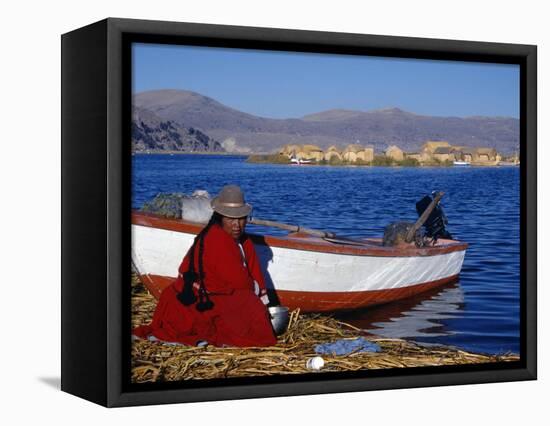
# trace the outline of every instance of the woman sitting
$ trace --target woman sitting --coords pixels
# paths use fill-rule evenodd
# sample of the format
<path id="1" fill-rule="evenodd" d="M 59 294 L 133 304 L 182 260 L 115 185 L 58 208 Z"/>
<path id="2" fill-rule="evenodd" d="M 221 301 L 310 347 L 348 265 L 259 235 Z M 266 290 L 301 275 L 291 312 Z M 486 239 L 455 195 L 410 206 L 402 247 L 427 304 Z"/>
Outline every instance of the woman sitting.
<path id="1" fill-rule="evenodd" d="M 230 185 L 223 188 L 218 197 L 214 198 L 211 203 L 214 212 L 208 224 L 197 236 L 180 265 L 178 278 L 162 292 L 151 323 L 134 329 L 133 334 L 142 338 L 154 337 L 163 341 L 194 345 L 207 343 L 217 346 L 273 346 L 277 341 L 273 331 L 266 306 L 268 301 L 264 279 L 252 241 L 245 234 L 247 218 L 253 208 L 245 202 L 243 193 L 238 186 Z"/>

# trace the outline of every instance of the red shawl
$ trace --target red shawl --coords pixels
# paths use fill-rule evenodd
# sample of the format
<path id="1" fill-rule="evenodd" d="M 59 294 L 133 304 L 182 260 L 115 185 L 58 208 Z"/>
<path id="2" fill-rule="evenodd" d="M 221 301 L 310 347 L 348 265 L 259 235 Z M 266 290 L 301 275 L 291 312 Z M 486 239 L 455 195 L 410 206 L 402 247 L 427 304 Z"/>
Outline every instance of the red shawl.
<path id="1" fill-rule="evenodd" d="M 273 346 L 277 341 L 272 328 L 267 310 L 254 291 L 254 280 L 258 283 L 261 289 L 265 289 L 265 284 L 253 243 L 245 236 L 241 243 L 245 254 L 245 260 L 236 241 L 218 225 L 213 225 L 204 238 L 203 266 L 205 287 L 214 306 L 210 311 L 198 312 L 195 304 L 184 306 L 177 298 L 177 294 L 183 290 L 183 280 L 182 275 L 189 267 L 189 251 L 184 258 L 179 268 L 178 278 L 162 292 L 152 320 L 151 324 L 135 328 L 132 334 L 146 339 L 150 334 L 163 341 L 195 345 L 202 339 L 215 346 Z M 198 246 L 195 251 L 195 271 L 199 271 Z"/>

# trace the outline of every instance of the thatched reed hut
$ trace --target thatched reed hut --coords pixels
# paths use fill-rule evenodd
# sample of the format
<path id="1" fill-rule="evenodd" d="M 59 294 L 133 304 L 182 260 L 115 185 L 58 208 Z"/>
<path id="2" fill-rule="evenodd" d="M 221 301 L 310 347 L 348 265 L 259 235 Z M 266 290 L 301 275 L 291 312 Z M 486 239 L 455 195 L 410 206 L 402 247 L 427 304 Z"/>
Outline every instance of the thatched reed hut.
<path id="1" fill-rule="evenodd" d="M 362 145 L 358 144 L 349 144 L 344 150 L 342 154 L 342 158 L 346 161 L 353 163 L 358 161 L 367 162 L 371 162 L 374 158 L 374 149 L 371 145 L 366 147 Z"/>
<path id="2" fill-rule="evenodd" d="M 404 157 L 407 159 L 413 159 L 419 161 L 417 162 L 422 162 L 422 154 L 418 152 L 413 152 L 409 153 L 404 153 Z"/>
<path id="3" fill-rule="evenodd" d="M 402 161 L 404 158 L 404 154 L 402 150 L 398 147 L 394 145 L 392 145 L 386 149 L 385 154 L 386 157 L 390 158 L 395 161 Z"/>
<path id="4" fill-rule="evenodd" d="M 475 153 L 476 155 L 476 161 L 484 162 L 495 161 L 496 161 L 499 156 L 495 148 L 491 148 L 479 147 L 481 148 L 477 148 Z"/>
<path id="5" fill-rule="evenodd" d="M 437 147 L 433 153 L 433 158 L 441 162 L 450 161 L 454 161 L 454 155 L 452 152 L 452 147 L 441 146 Z"/>
<path id="6" fill-rule="evenodd" d="M 372 162 L 374 158 L 374 147 L 371 145 L 367 146 L 365 146 L 363 151 L 361 151 L 357 154 L 359 159 L 363 160 L 365 162 Z"/>
<path id="7" fill-rule="evenodd" d="M 299 147 L 301 148 L 296 152 L 296 158 L 304 160 L 311 160 L 320 161 L 324 159 L 324 152 L 319 146 L 307 144 Z"/>
<path id="8" fill-rule="evenodd" d="M 286 144 L 279 150 L 279 154 L 282 155 L 286 156 L 289 158 L 295 157 L 297 152 L 299 152 L 301 148 L 301 146 L 296 144 Z"/>
<path id="9" fill-rule="evenodd" d="M 343 159 L 341 154 L 337 147 L 333 145 L 328 148 L 324 155 L 324 160 L 329 161 L 329 162 L 334 158 L 339 160 L 340 161 Z"/>
<path id="10" fill-rule="evenodd" d="M 421 153 L 429 154 L 430 158 L 433 155 L 437 148 L 441 148 L 443 147 L 447 148 L 451 148 L 451 145 L 446 141 L 427 141 L 427 142 L 423 144 L 421 149 Z"/>

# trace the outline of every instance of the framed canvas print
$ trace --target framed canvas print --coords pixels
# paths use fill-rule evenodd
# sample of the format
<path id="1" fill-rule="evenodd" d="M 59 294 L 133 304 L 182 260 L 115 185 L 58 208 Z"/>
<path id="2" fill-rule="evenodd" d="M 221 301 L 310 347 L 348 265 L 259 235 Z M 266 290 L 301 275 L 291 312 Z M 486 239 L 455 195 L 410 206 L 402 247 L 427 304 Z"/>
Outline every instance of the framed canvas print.
<path id="1" fill-rule="evenodd" d="M 62 36 L 62 390 L 107 406 L 184 402 L 536 379 L 536 46 L 118 19 L 107 19 Z"/>

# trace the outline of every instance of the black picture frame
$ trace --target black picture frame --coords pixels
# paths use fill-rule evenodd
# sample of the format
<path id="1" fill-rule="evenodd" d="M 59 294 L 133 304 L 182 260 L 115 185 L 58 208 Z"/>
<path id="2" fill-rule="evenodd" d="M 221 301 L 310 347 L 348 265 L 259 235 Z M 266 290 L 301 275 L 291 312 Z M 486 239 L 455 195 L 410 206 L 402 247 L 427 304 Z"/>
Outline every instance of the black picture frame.
<path id="1" fill-rule="evenodd" d="M 62 46 L 62 390 L 108 407 L 310 394 L 526 380 L 536 379 L 537 320 L 536 303 L 537 265 L 536 232 L 537 207 L 536 192 L 537 158 L 537 46 L 477 42 L 213 25 L 110 18 L 62 35 Z M 520 361 L 503 364 L 420 368 L 386 371 L 373 371 L 348 375 L 332 373 L 306 376 L 284 376 L 266 379 L 252 378 L 243 381 L 226 379 L 207 383 L 176 383 L 159 386 L 136 386 L 129 383 L 130 324 L 129 320 L 130 238 L 130 120 L 131 115 L 130 44 L 135 41 L 306 52 L 335 53 L 425 59 L 437 59 L 520 64 L 521 245 L 520 249 L 521 285 L 521 340 Z"/>

